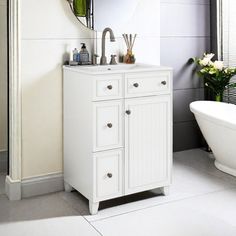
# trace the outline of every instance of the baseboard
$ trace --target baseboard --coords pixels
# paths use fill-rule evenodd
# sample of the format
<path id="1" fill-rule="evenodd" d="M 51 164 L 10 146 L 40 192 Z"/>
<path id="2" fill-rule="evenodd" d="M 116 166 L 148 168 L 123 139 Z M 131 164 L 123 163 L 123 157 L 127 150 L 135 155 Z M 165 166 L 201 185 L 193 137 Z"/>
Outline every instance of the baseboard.
<path id="1" fill-rule="evenodd" d="M 41 195 L 56 192 L 65 190 L 64 189 L 63 174 L 61 173 L 57 173 L 55 174 L 49 174 L 44 176 L 36 177 L 29 178 L 22 180 L 21 185 L 21 194 L 22 198 L 27 198 L 29 197 Z"/>
<path id="2" fill-rule="evenodd" d="M 7 197 L 8 195 L 9 200 L 20 200 L 21 198 L 21 181 L 18 181 L 12 180 L 10 176 L 8 176 L 6 177 L 5 186 L 5 190 Z"/>

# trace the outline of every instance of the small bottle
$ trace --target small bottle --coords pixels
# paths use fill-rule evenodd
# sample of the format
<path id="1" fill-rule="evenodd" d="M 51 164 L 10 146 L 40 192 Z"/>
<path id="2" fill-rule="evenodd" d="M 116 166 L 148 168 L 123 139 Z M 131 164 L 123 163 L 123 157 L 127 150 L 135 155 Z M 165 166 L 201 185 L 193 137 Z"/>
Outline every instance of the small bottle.
<path id="1" fill-rule="evenodd" d="M 77 48 L 76 47 L 73 51 L 73 61 L 77 62 L 77 58 L 79 53 L 78 52 Z"/>
<path id="2" fill-rule="evenodd" d="M 82 45 L 79 55 L 80 55 L 80 63 L 83 64 L 88 64 L 89 62 L 89 53 L 87 49 L 86 50 L 86 46 L 85 43 L 81 43 Z"/>

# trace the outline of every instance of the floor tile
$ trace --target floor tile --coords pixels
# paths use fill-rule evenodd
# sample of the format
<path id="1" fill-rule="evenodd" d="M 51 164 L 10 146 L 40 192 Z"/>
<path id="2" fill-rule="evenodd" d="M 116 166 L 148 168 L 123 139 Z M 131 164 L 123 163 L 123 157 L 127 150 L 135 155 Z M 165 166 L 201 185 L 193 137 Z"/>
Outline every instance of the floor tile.
<path id="1" fill-rule="evenodd" d="M 173 178 L 169 196 L 162 196 L 158 190 L 149 191 L 103 202 L 100 203 L 100 209 L 97 215 L 89 216 L 88 204 L 88 200 L 76 191 L 70 193 L 62 192 L 10 202 L 5 195 L 0 195 L 0 235 L 9 236 L 14 235 L 37 235 L 98 235 L 111 236 L 122 235 L 137 236 L 141 235 L 186 236 L 214 236 L 223 235 L 227 236 L 236 235 L 236 178 L 217 170 L 214 164 L 214 160 L 209 158 L 209 154 L 200 149 L 194 149 L 174 154 Z M 100 234 L 92 228 L 94 227 L 103 234 Z"/>
<path id="2" fill-rule="evenodd" d="M 207 152 L 202 149 L 191 149 L 193 150 L 189 150 L 180 152 L 176 152 L 174 155 L 174 159 L 175 163 L 179 163 L 180 164 L 184 167 L 186 166 L 191 167 L 195 169 L 209 174 L 220 178 L 228 182 L 229 183 L 236 185 L 236 177 L 232 176 L 221 171 L 216 168 L 214 164 L 215 159 L 214 158 L 213 154 Z"/>
<path id="3" fill-rule="evenodd" d="M 170 188 L 170 196 L 161 196 L 157 194 L 154 194 L 148 198 L 143 199 L 131 202 L 129 199 L 131 197 L 127 197 L 127 201 L 119 204 L 119 200 L 117 199 L 112 200 L 108 208 L 106 206 L 101 208 L 100 209 L 97 215 L 89 215 L 88 213 L 84 212 L 86 219 L 90 221 L 95 221 L 114 216 L 127 213 L 132 211 L 144 209 L 150 207 L 184 199 L 191 198 L 195 196 L 200 196 L 206 194 L 236 187 L 236 178 L 232 178 L 232 182 L 227 179 L 232 177 L 226 174 L 222 172 L 218 175 L 209 174 L 212 172 L 218 172 L 214 165 L 213 160 L 209 158 L 208 154 L 204 150 L 194 149 L 195 150 L 181 152 L 174 155 L 174 166 L 173 171 L 172 184 Z M 201 169 L 201 165 L 205 167 Z M 187 159 L 192 159 L 192 161 Z M 201 164 L 197 163 L 200 162 Z"/>
<path id="4" fill-rule="evenodd" d="M 48 219 L 31 221 L 14 222 L 5 224 L 0 224 L 0 235 L 5 236 L 55 236 L 53 235 L 60 236 L 101 236 L 83 217 L 79 216 L 77 217 L 65 217 Z"/>
<path id="5" fill-rule="evenodd" d="M 142 236 L 146 235 L 151 236 L 161 235 L 166 236 L 220 236 L 225 235 L 230 236 L 236 235 L 235 218 L 236 220 L 236 189 L 232 190 L 225 190 L 216 194 L 209 194 L 202 196 L 161 205 L 129 213 L 116 216 L 93 222 L 92 223 L 102 234 L 104 236 L 118 236 L 122 235 L 137 236 Z M 222 206 L 224 200 L 229 201 L 226 207 Z M 208 206 L 210 202 L 209 211 Z"/>
<path id="6" fill-rule="evenodd" d="M 60 197 L 60 193 L 56 193 L 48 195 L 24 199 L 20 201 L 9 201 L 5 195 L 0 195 L 0 223 L 2 222 L 25 221 L 29 220 L 44 219 L 67 216 L 76 216 L 81 214 L 71 207 Z"/>

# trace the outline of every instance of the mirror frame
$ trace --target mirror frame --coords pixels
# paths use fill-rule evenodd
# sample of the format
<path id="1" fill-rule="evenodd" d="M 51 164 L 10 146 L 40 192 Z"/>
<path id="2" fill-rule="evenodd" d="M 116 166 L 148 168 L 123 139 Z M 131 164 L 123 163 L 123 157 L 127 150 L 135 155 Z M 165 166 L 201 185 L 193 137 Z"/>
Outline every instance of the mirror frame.
<path id="1" fill-rule="evenodd" d="M 72 0 L 66 0 L 68 3 L 70 7 L 72 12 L 78 21 L 83 25 L 89 29 L 95 31 L 94 28 L 94 0 L 90 0 L 91 2 L 91 6 L 92 7 L 88 8 L 89 13 L 88 16 L 90 17 L 85 17 L 86 19 L 87 25 L 83 24 L 85 23 L 80 20 L 80 16 L 79 18 L 75 13 L 73 6 L 73 2 L 75 1 Z"/>

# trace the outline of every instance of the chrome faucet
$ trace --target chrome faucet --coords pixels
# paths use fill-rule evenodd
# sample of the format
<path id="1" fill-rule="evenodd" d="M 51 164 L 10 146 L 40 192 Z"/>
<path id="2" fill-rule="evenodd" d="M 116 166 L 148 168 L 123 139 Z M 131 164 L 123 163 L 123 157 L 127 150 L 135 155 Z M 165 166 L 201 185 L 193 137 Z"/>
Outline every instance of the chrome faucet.
<path id="1" fill-rule="evenodd" d="M 102 37 L 102 55 L 100 61 L 100 65 L 107 65 L 107 59 L 105 55 L 105 43 L 106 33 L 109 32 L 110 34 L 110 40 L 111 42 L 115 42 L 115 37 L 113 32 L 111 28 L 106 28 L 103 30 Z"/>

